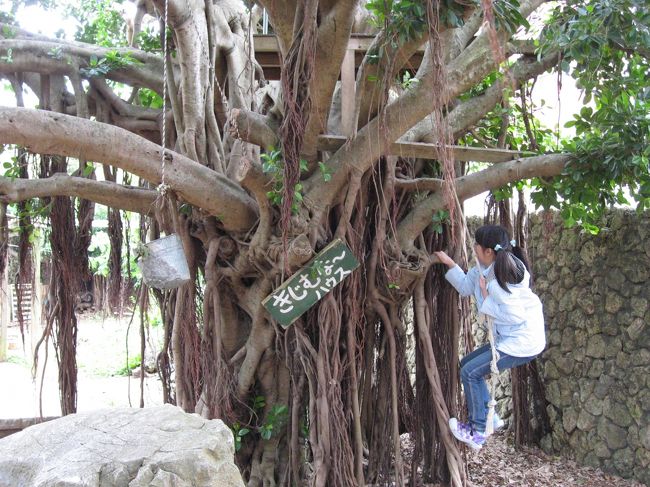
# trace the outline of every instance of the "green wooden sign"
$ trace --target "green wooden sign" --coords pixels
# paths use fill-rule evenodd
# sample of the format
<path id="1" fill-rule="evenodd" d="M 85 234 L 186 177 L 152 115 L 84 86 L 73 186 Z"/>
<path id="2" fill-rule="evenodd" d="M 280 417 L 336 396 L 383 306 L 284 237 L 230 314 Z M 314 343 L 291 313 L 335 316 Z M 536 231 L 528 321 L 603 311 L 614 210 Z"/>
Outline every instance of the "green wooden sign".
<path id="1" fill-rule="evenodd" d="M 304 267 L 288 279 L 277 289 L 264 299 L 262 303 L 272 316 L 276 320 L 285 328 L 289 326 L 306 311 L 321 299 L 355 269 L 360 265 L 351 251 L 340 239 L 336 239 L 328 245 Z"/>

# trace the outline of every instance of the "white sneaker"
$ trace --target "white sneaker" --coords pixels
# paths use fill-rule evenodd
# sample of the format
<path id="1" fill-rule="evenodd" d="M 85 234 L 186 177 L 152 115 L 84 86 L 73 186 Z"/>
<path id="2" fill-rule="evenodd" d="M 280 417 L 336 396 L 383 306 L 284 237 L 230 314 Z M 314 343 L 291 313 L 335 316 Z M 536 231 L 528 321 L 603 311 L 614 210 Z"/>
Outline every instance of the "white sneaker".
<path id="1" fill-rule="evenodd" d="M 501 429 L 505 426 L 505 422 L 501 419 L 497 413 L 495 412 L 493 415 L 493 432 L 497 432 L 496 431 Z"/>
<path id="2" fill-rule="evenodd" d="M 448 422 L 451 432 L 456 439 L 466 444 L 471 448 L 476 451 L 480 450 L 487 439 L 487 435 L 474 430 L 469 424 L 458 421 L 457 418 L 451 417 Z"/>

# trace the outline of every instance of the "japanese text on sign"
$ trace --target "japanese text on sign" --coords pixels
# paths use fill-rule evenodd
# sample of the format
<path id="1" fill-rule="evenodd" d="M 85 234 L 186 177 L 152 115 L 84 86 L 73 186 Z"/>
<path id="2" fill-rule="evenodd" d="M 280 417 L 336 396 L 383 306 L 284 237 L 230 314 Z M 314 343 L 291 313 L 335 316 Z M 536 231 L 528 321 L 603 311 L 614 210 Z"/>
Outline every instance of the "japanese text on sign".
<path id="1" fill-rule="evenodd" d="M 288 279 L 282 285 L 266 298 L 262 303 L 272 316 L 284 327 L 288 326 L 322 298 L 354 270 L 359 264 L 350 250 L 341 240 L 337 239 L 331 243 L 324 249 L 307 265 Z"/>

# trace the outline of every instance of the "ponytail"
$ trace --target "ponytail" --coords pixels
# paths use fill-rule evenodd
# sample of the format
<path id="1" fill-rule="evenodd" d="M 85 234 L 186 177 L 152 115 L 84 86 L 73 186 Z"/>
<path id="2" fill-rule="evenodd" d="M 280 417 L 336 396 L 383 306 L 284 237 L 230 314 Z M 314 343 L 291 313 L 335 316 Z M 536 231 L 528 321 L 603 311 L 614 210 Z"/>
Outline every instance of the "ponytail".
<path id="1" fill-rule="evenodd" d="M 494 275 L 500 287 L 509 293 L 508 284 L 518 284 L 522 282 L 524 278 L 526 269 L 529 271 L 529 265 L 521 248 L 517 246 L 514 240 L 511 241 L 505 228 L 497 225 L 488 225 L 478 228 L 475 234 L 475 241 L 484 248 L 492 248 L 495 252 L 496 258 L 494 264 Z"/>

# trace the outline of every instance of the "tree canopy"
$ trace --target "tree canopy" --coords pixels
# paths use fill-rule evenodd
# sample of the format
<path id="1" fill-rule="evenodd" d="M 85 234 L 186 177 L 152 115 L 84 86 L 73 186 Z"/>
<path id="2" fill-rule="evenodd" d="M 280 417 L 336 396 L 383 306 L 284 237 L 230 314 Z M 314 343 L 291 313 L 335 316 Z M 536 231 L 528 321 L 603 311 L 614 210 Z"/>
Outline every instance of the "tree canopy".
<path id="1" fill-rule="evenodd" d="M 79 22 L 74 39 L 44 37 L 17 24 L 13 16 L 28 2 L 13 0 L 11 11 L 0 18 L 0 73 L 16 94 L 16 107 L 0 107 L 0 143 L 14 155 L 0 178 L 0 203 L 15 206 L 22 226 L 37 217 L 51 221 L 50 239 L 58 270 L 50 281 L 61 305 L 51 310 L 52 329 L 62 350 L 60 381 L 64 414 L 76 410 L 75 316 L 71 296 L 88 273 L 87 255 L 94 202 L 109 206 L 113 276 L 121 276 L 121 210 L 143 215 L 142 240 L 175 231 L 182 238 L 193 281 L 174 291 L 152 293 L 161 306 L 168 339 L 158 361 L 168 401 L 208 417 L 221 417 L 234 429 L 240 466 L 249 485 L 357 485 L 394 479 L 399 485 L 421 468 L 424 478 L 466 484 L 462 455 L 444 425 L 459 406 L 457 363 L 460 334 L 469 348 L 468 320 L 434 264 L 431 251 L 446 247 L 459 259 L 466 258 L 461 218 L 462 201 L 488 190 L 501 199 L 530 186 L 535 204 L 560 210 L 566 222 L 597 232 L 597 217 L 605 207 L 632 199 L 641 211 L 650 204 L 648 87 L 650 40 L 650 15 L 642 0 L 543 1 L 297 0 L 137 0 L 128 16 L 125 1 L 40 2 L 43 8 L 63 12 Z M 336 237 L 345 241 L 362 267 L 287 330 L 280 329 L 262 307 L 262 299 Z M 531 95 L 537 76 L 550 70 L 575 78 L 585 94 L 585 105 L 572 122 L 574 137 L 560 137 L 537 121 Z M 277 43 L 278 61 L 267 61 L 254 47 L 267 19 Z M 412 321 L 416 336 L 415 380 L 409 378 L 406 351 L 407 328 Z M 402 464 L 400 434 L 410 432 L 416 446 L 412 468 Z M 23 90 L 27 88 L 38 97 L 38 107 L 25 107 Z M 276 80 L 265 69 L 270 62 L 280 69 Z"/>

